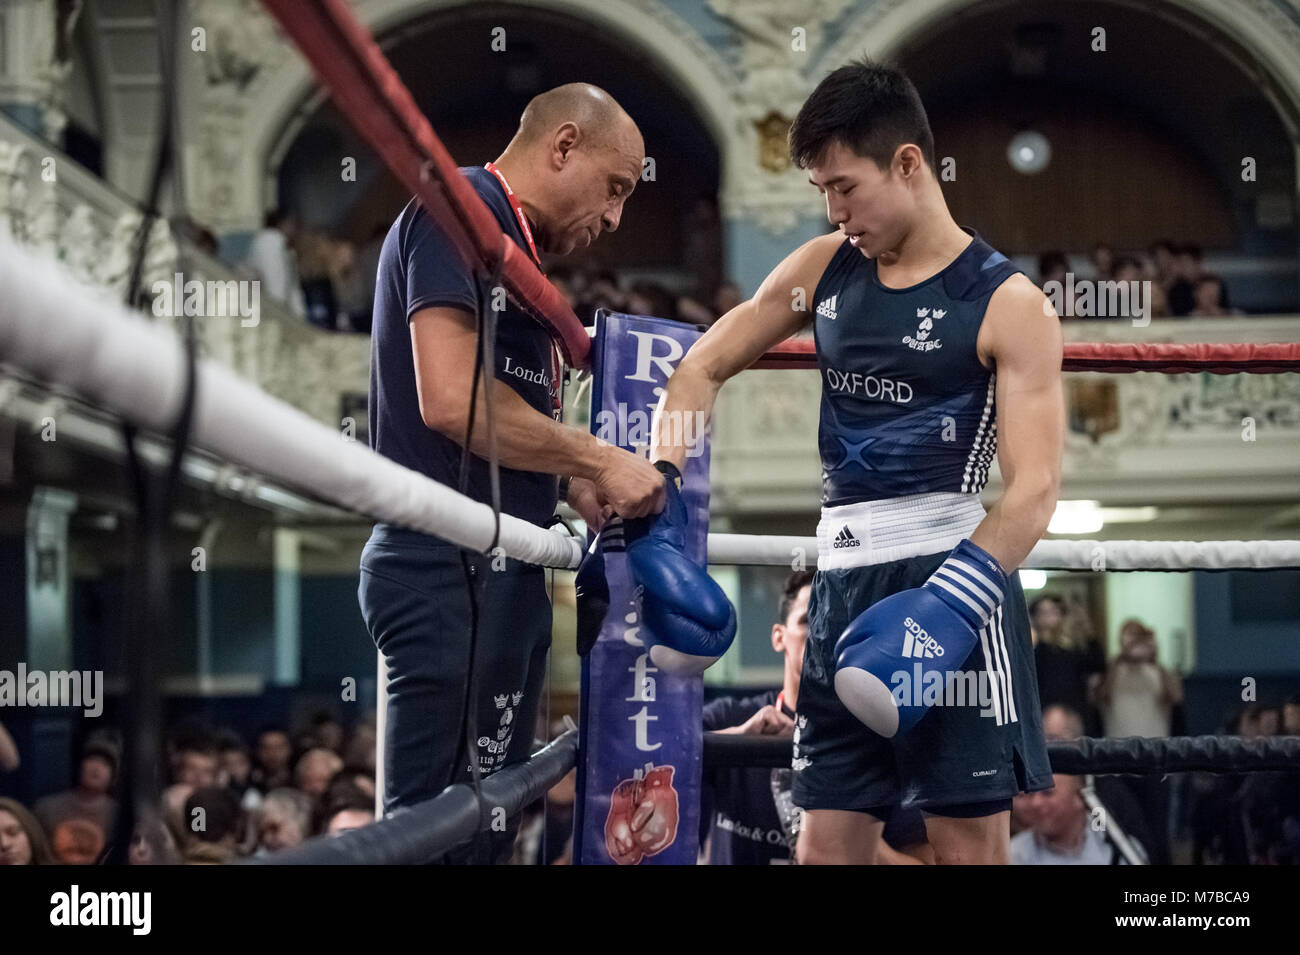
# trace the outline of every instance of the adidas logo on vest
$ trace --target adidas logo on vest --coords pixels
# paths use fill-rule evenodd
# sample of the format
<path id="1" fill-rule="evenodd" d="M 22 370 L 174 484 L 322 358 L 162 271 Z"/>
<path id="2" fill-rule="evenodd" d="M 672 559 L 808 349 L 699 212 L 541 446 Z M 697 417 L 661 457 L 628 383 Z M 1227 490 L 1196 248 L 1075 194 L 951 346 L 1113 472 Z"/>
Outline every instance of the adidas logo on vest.
<path id="1" fill-rule="evenodd" d="M 837 295 L 834 295 L 829 298 L 824 300 L 818 304 L 815 310 L 817 315 L 828 318 L 833 321 L 837 318 L 837 313 L 836 309 L 837 301 Z"/>
<path id="2" fill-rule="evenodd" d="M 833 549 L 852 547 L 861 547 L 861 542 L 851 532 L 846 524 L 835 538 L 832 544 Z"/>

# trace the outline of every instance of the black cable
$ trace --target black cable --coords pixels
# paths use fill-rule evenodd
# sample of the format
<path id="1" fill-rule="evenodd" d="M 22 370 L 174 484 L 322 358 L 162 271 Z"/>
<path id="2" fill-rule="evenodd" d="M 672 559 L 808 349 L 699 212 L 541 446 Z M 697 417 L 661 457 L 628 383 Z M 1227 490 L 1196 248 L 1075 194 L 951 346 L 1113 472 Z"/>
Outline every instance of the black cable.
<path id="1" fill-rule="evenodd" d="M 110 863 L 127 863 L 131 839 L 141 820 L 157 815 L 163 754 L 160 727 L 163 719 L 162 674 L 162 636 L 169 631 L 170 517 L 180 483 L 181 465 L 191 432 L 196 393 L 197 348 L 192 319 L 181 313 L 185 363 L 184 391 L 181 408 L 169 434 L 173 450 L 165 473 L 159 478 L 142 459 L 137 448 L 138 429 L 130 421 L 121 424 L 138 516 L 131 544 L 135 556 L 127 579 L 127 618 L 124 647 L 129 689 L 124 709 L 124 749 L 120 782 L 121 799 L 112 840 L 105 857 Z M 143 301 L 141 285 L 150 234 L 158 219 L 163 184 L 172 168 L 174 134 L 174 53 L 178 18 L 175 3 L 165 0 L 158 5 L 159 69 L 161 77 L 159 136 L 153 170 L 140 224 L 136 233 L 126 291 L 127 306 L 138 308 Z"/>
<path id="2" fill-rule="evenodd" d="M 490 495 L 494 521 L 494 533 L 487 553 L 494 556 L 499 542 L 501 509 L 493 391 L 495 379 L 495 343 L 497 327 L 497 313 L 490 303 L 494 290 L 500 286 L 501 262 L 489 276 L 481 276 L 477 284 L 478 300 L 474 372 L 471 383 L 469 408 L 459 466 L 458 489 L 461 494 L 467 494 L 474 424 L 477 416 L 479 387 L 482 382 L 487 422 Z M 470 607 L 469 642 L 467 657 L 466 687 L 458 735 L 458 754 L 454 761 L 448 785 L 455 783 L 461 765 L 468 759 L 473 792 L 479 799 L 480 811 L 486 811 L 481 795 L 482 775 L 476 744 L 478 735 L 477 726 L 478 676 L 476 663 L 479 626 L 479 599 L 467 549 L 462 548 L 459 554 Z"/>

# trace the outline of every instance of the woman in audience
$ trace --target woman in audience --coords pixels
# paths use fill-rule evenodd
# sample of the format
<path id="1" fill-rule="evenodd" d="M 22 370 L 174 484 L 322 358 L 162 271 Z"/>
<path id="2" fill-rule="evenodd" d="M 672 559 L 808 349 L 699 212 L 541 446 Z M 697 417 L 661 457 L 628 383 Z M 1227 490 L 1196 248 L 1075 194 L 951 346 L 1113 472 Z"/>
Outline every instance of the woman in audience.
<path id="1" fill-rule="evenodd" d="M 1040 701 L 1044 708 L 1056 704 L 1064 705 L 1077 712 L 1088 714 L 1090 689 L 1105 670 L 1104 653 L 1091 636 L 1085 620 L 1078 619 L 1077 611 L 1071 612 L 1063 598 L 1055 595 L 1044 595 L 1033 600 L 1029 605 Z M 1090 732 L 1096 731 L 1089 725 Z"/>
<path id="2" fill-rule="evenodd" d="M 44 832 L 34 816 L 16 800 L 0 797 L 0 865 L 47 865 L 54 864 L 52 852 Z"/>

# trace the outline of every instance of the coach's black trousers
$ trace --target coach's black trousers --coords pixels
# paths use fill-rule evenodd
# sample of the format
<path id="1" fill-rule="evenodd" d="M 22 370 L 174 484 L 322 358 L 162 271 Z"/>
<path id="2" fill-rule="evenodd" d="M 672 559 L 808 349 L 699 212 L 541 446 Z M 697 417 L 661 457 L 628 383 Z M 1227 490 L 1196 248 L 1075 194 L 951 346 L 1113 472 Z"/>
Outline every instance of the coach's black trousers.
<path id="1" fill-rule="evenodd" d="M 358 596 L 371 637 L 388 662 L 385 746 L 384 812 L 430 799 L 452 783 L 470 781 L 470 761 L 455 759 L 461 748 L 461 721 L 469 684 L 470 636 L 470 600 L 459 547 L 423 534 L 379 523 L 363 550 Z M 467 552 L 471 584 L 477 597 L 478 623 L 474 665 L 477 691 L 472 703 L 477 720 L 471 752 L 484 776 L 530 756 L 551 637 L 551 613 L 543 567 Z M 518 820 L 510 820 L 508 826 L 454 857 L 455 861 L 481 862 L 502 861 L 509 857 Z"/>

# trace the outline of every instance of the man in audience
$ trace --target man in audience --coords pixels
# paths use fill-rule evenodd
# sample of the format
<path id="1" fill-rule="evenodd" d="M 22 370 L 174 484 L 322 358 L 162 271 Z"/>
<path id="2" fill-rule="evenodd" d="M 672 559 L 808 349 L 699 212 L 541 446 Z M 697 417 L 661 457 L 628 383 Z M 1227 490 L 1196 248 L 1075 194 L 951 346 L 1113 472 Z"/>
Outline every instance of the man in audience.
<path id="1" fill-rule="evenodd" d="M 363 828 L 374 822 L 374 814 L 372 809 L 354 807 L 350 808 L 345 807 L 338 810 L 330 816 L 326 825 L 325 832 L 331 836 L 349 830 Z"/>
<path id="2" fill-rule="evenodd" d="M 105 742 L 96 741 L 88 744 L 82 754 L 74 788 L 38 800 L 33 807 L 34 814 L 50 837 L 56 857 L 66 863 L 92 864 L 98 860 L 112 832 L 118 804 L 111 795 L 118 763 L 118 753 Z"/>
<path id="3" fill-rule="evenodd" d="M 1155 632 L 1137 619 L 1128 619 L 1120 627 L 1120 652 L 1109 664 L 1096 693 L 1101 710 L 1106 735 L 1113 737 L 1141 736 L 1147 738 L 1164 738 L 1170 735 L 1174 711 L 1183 704 L 1183 689 L 1181 680 L 1177 673 L 1159 664 Z"/>
<path id="4" fill-rule="evenodd" d="M 1099 818 L 1089 809 L 1082 795 L 1083 781 L 1080 777 L 1055 774 L 1053 789 L 1027 794 L 1023 797 L 1030 822 L 1029 828 L 1012 837 L 1010 851 L 1011 861 L 1013 865 L 1076 864 L 1106 865 L 1111 864 L 1128 864 L 1116 847 L 1107 837 L 1103 825 L 1096 823 Z"/>
<path id="5" fill-rule="evenodd" d="M 361 828 L 374 822 L 375 799 L 373 790 L 367 792 L 346 771 L 338 774 L 330 783 L 320 803 L 321 807 L 318 829 L 323 833 L 334 834 L 351 829 Z"/>
<path id="6" fill-rule="evenodd" d="M 264 795 L 273 789 L 291 785 L 292 777 L 291 763 L 292 747 L 288 733 L 281 728 L 267 727 L 260 732 L 257 739 L 255 758 L 256 763 L 251 776 L 252 784 Z"/>
<path id="7" fill-rule="evenodd" d="M 1140 621 L 1131 618 L 1120 626 L 1120 654 L 1110 662 L 1097 694 L 1107 737 L 1167 738 L 1171 733 L 1174 717 L 1183 707 L 1183 686 L 1178 674 L 1158 664 L 1155 633 Z M 1171 782 L 1156 775 L 1127 779 L 1127 784 L 1142 804 L 1153 838 L 1148 844 L 1153 865 L 1169 864 L 1168 832 L 1171 800 Z"/>
<path id="8" fill-rule="evenodd" d="M 1195 281 L 1193 288 L 1193 305 L 1190 314 L 1195 317 L 1222 317 L 1241 315 L 1241 310 L 1228 307 L 1226 289 L 1220 276 L 1213 273 L 1203 273 Z"/>
<path id="9" fill-rule="evenodd" d="M 234 859 L 242 825 L 242 815 L 237 797 L 225 786 L 209 786 L 195 790 L 186 801 L 184 815 L 186 830 L 186 842 L 183 858 L 184 864 L 224 864 Z"/>
<path id="10" fill-rule="evenodd" d="M 205 735 L 189 737 L 177 744 L 175 752 L 174 782 L 188 785 L 197 790 L 216 785 L 220 763 L 218 748 L 214 739 Z"/>
<path id="11" fill-rule="evenodd" d="M 728 768 L 709 771 L 704 781 L 711 811 L 707 814 L 709 863 L 715 865 L 786 863 L 790 860 L 794 834 L 793 809 L 789 794 L 789 770 Z M 808 622 L 807 613 L 812 571 L 791 573 L 784 584 L 776 621 L 771 627 L 771 644 L 783 659 L 783 688 L 744 698 L 724 697 L 707 704 L 703 712 L 703 730 L 724 733 L 792 737 Z"/>
<path id="12" fill-rule="evenodd" d="M 1013 805 L 1013 815 L 1022 829 L 1011 839 L 1011 860 L 1013 864 L 1121 864 L 1126 861 L 1120 847 L 1124 844 L 1135 846 L 1142 861 L 1149 856 L 1150 835 L 1137 803 L 1118 777 L 1078 777 L 1054 774 L 1054 789 L 1038 793 L 1017 795 Z M 1060 704 L 1045 707 L 1043 714 L 1044 735 L 1049 742 L 1074 740 L 1082 736 L 1083 720 L 1078 712 Z M 1089 787 L 1093 798 L 1091 806 L 1084 798 L 1085 787 Z"/>
<path id="13" fill-rule="evenodd" d="M 258 854 L 265 854 L 298 845 L 311 835 L 312 803 L 310 798 L 298 790 L 287 788 L 278 788 L 267 794 L 258 813 Z"/>
<path id="14" fill-rule="evenodd" d="M 261 795 L 251 783 L 252 763 L 249 748 L 235 733 L 227 731 L 219 736 L 218 744 L 219 756 L 219 780 L 232 791 L 245 811 L 252 811 L 260 805 Z"/>
<path id="15" fill-rule="evenodd" d="M 283 209 L 276 209 L 266 214 L 264 227 L 253 236 L 245 264 L 261 282 L 260 288 L 262 295 L 275 299 L 286 305 L 293 314 L 300 317 L 305 316 L 305 304 L 293 244 L 298 232 L 298 218 L 292 213 Z"/>
<path id="16" fill-rule="evenodd" d="M 1151 277 L 1153 281 L 1167 291 L 1176 277 L 1174 245 L 1170 240 L 1164 239 L 1153 243 L 1148 249 L 1148 256 L 1152 271 Z"/>
<path id="17" fill-rule="evenodd" d="M 325 794 L 332 779 L 344 767 L 341 758 L 332 751 L 321 748 L 315 748 L 303 754 L 295 768 L 295 788 L 317 800 Z"/>
<path id="18" fill-rule="evenodd" d="M 1202 252 L 1196 244 L 1186 244 L 1174 250 L 1172 278 L 1167 287 L 1170 315 L 1177 317 L 1184 317 L 1190 315 L 1194 307 L 1194 287 L 1202 272 Z"/>

